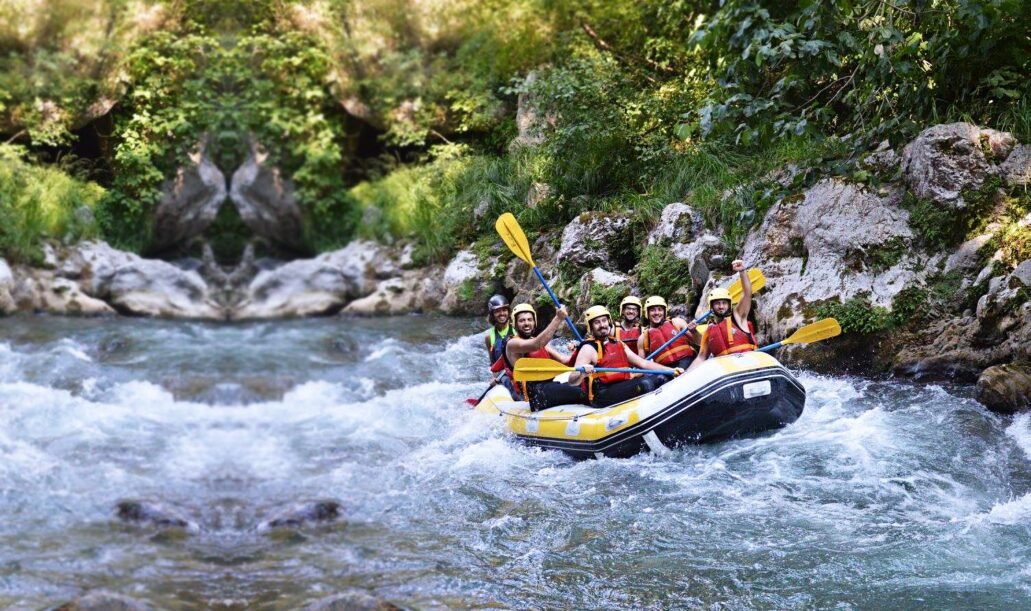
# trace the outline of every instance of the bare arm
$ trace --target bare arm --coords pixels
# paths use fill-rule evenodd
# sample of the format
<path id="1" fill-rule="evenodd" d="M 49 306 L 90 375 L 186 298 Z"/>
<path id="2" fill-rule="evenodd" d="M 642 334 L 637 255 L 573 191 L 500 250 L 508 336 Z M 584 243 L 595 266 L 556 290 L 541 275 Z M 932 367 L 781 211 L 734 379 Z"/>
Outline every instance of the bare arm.
<path id="1" fill-rule="evenodd" d="M 710 355 L 706 339 L 706 335 L 702 334 L 700 342 L 700 346 L 698 354 L 686 371 L 690 371 L 698 366 L 703 362 L 708 359 Z"/>
<path id="2" fill-rule="evenodd" d="M 574 371 L 569 378 L 569 383 L 574 385 L 578 384 L 583 380 L 585 376 L 593 371 L 594 365 L 597 361 L 598 354 L 593 345 L 588 344 L 581 348 L 577 357 L 574 367 L 577 368 L 583 367 L 586 372 Z"/>
<path id="3" fill-rule="evenodd" d="M 734 308 L 734 312 L 737 316 L 739 325 L 746 329 L 747 320 L 751 305 L 752 291 L 751 283 L 742 260 L 735 260 L 732 264 L 732 268 L 739 273 L 742 287 L 742 295 L 740 300 Z"/>

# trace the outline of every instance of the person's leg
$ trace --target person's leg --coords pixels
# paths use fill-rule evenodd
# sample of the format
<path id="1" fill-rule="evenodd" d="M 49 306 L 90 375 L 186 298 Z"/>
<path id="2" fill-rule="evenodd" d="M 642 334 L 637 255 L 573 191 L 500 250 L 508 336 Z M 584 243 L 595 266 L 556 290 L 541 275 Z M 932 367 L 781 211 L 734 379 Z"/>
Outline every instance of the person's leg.
<path id="1" fill-rule="evenodd" d="M 571 404 L 587 404 L 586 394 L 581 387 L 559 382 L 543 382 L 530 386 L 530 406 L 532 411 L 538 411 L 558 405 Z"/>
<path id="2" fill-rule="evenodd" d="M 662 384 L 659 376 L 649 374 L 633 379 L 611 384 L 596 384 L 594 394 L 594 400 L 592 404 L 595 407 L 605 407 L 622 402 L 653 390 Z"/>

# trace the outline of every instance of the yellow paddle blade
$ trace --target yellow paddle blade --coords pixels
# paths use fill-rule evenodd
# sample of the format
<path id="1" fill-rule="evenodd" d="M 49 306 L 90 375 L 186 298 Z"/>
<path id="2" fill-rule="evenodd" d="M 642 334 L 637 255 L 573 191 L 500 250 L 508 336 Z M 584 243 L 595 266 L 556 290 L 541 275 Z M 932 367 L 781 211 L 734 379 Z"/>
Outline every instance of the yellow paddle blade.
<path id="1" fill-rule="evenodd" d="M 748 275 L 752 288 L 753 293 L 760 291 L 765 285 L 766 279 L 761 270 L 757 268 L 748 269 Z M 733 303 L 738 303 L 743 293 L 743 289 L 740 277 L 731 284 L 728 289 Z"/>
<path id="2" fill-rule="evenodd" d="M 529 245 L 525 234 L 515 218 L 511 213 L 504 213 L 497 219 L 495 227 L 498 233 L 511 251 L 518 257 L 529 264 L 532 267 L 537 267 L 533 261 Z"/>
<path id="3" fill-rule="evenodd" d="M 550 380 L 560 374 L 572 371 L 574 369 L 551 359 L 543 358 L 535 358 L 525 357 L 520 359 L 516 362 L 513 374 L 513 379 L 517 382 L 532 382 Z"/>
<path id="4" fill-rule="evenodd" d="M 780 341 L 781 344 L 802 343 L 811 343 L 837 336 L 841 334 L 841 328 L 838 322 L 832 318 L 828 318 L 815 322 L 803 327 L 784 340 Z"/>

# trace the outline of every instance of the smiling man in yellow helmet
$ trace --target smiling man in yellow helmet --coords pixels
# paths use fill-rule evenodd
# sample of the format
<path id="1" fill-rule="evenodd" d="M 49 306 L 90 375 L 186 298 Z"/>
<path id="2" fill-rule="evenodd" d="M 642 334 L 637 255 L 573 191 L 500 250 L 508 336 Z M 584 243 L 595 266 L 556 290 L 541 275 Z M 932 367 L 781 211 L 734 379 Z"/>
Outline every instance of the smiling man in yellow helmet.
<path id="1" fill-rule="evenodd" d="M 639 356 L 645 357 L 671 339 L 684 329 L 690 329 L 687 333 L 681 335 L 655 356 L 654 361 L 667 367 L 688 368 L 694 359 L 696 353 L 692 343 L 696 344 L 700 339 L 699 334 L 694 330 L 697 325 L 693 320 L 689 322 L 680 317 L 669 317 L 667 303 L 661 296 L 652 295 L 645 302 L 645 310 L 649 324 L 642 332 L 638 345 Z"/>
<path id="2" fill-rule="evenodd" d="M 574 371 L 569 378 L 569 384 L 580 384 L 586 382 L 584 388 L 593 407 L 604 407 L 625 401 L 655 389 L 664 381 L 659 375 L 646 375 L 632 380 L 629 373 L 611 372 L 594 373 L 594 367 L 613 368 L 624 368 L 633 367 L 652 370 L 667 370 L 668 368 L 642 358 L 622 342 L 615 340 L 613 336 L 614 325 L 610 314 L 604 306 L 596 305 L 585 311 L 584 319 L 592 337 L 581 344 L 575 364 L 576 368 L 583 368 L 584 372 Z M 682 369 L 675 369 L 676 374 L 682 373 Z"/>
<path id="3" fill-rule="evenodd" d="M 734 260 L 731 268 L 739 273 L 743 296 L 737 304 L 733 305 L 731 296 L 726 289 L 717 288 L 710 291 L 708 300 L 712 318 L 703 336 L 699 353 L 691 367 L 692 369 L 711 356 L 720 356 L 757 349 L 753 330 L 747 319 L 751 305 L 752 287 L 743 260 Z"/>
<path id="4" fill-rule="evenodd" d="M 537 312 L 529 303 L 522 303 L 513 308 L 512 313 L 517 335 L 507 341 L 504 355 L 506 371 L 511 379 L 514 365 L 520 358 L 528 357 L 537 358 L 550 358 L 565 364 L 569 361 L 567 357 L 548 344 L 568 315 L 566 308 L 561 306 L 547 327 L 537 334 Z M 519 395 L 531 402 L 536 384 L 532 383 L 516 384 L 513 393 L 515 399 L 520 400 Z"/>

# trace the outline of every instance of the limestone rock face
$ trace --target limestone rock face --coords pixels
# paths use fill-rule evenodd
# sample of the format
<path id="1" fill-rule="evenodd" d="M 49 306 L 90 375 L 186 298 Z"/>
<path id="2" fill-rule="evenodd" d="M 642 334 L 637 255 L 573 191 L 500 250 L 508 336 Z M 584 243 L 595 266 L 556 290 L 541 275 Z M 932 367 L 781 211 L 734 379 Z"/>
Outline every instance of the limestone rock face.
<path id="1" fill-rule="evenodd" d="M 447 314 L 475 314 L 482 313 L 485 304 L 493 288 L 479 268 L 479 260 L 476 254 L 470 250 L 463 250 L 456 254 L 446 267 L 443 276 L 443 285 L 445 293 L 440 306 L 443 312 Z"/>
<path id="2" fill-rule="evenodd" d="M 692 242 L 701 235 L 704 229 L 704 220 L 701 214 L 689 205 L 677 202 L 665 206 L 655 227 L 649 232 L 647 240 L 648 245 L 670 246 Z"/>
<path id="3" fill-rule="evenodd" d="M 260 271 L 243 291 L 243 297 L 232 313 L 232 317 L 238 319 L 292 317 L 336 313 L 352 300 L 367 295 L 373 291 L 378 281 L 397 273 L 396 263 L 386 248 L 375 243 L 366 241 L 356 241 L 341 249 L 323 254 L 311 259 L 295 260 L 272 269 Z"/>
<path id="4" fill-rule="evenodd" d="M 256 143 L 252 143 L 251 152 L 244 164 L 234 172 L 231 180 L 230 197 L 237 209 L 243 222 L 256 234 L 281 245 L 297 250 L 304 250 L 302 215 L 292 183 L 282 175 L 279 169 L 267 163 L 268 155 L 260 150 Z"/>
<path id="5" fill-rule="evenodd" d="M 895 296 L 905 287 L 920 280 L 925 273 L 917 263 L 926 263 L 926 256 L 912 251 L 913 234 L 907 223 L 908 213 L 896 206 L 901 194 L 895 193 L 883 197 L 850 183 L 829 178 L 816 184 L 799 197 L 783 199 L 770 210 L 761 226 L 747 237 L 742 257 L 750 267 L 761 267 L 768 281 L 754 308 L 761 328 L 775 337 L 782 337 L 813 319 L 807 309 L 810 304 L 828 301 L 844 301 L 865 293 L 873 304 L 888 307 Z"/>
<path id="6" fill-rule="evenodd" d="M 965 207 L 961 192 L 979 189 L 987 178 L 998 173 L 992 161 L 1006 159 L 1016 142 L 1011 135 L 993 130 L 984 130 L 967 123 L 939 124 L 925 130 L 903 150 L 903 170 L 905 179 L 912 192 L 918 197 L 932 200 L 941 205 L 956 209 Z"/>
<path id="7" fill-rule="evenodd" d="M 571 315 L 583 312 L 591 306 L 604 303 L 599 297 L 597 289 L 619 289 L 620 299 L 630 293 L 631 287 L 630 278 L 624 274 L 607 271 L 601 268 L 596 268 L 582 275 L 580 282 L 579 296 L 575 304 L 576 310 Z M 618 312 L 612 312 L 614 317 L 618 317 Z"/>
<path id="8" fill-rule="evenodd" d="M 191 164 L 178 169 L 175 177 L 163 185 L 162 198 L 155 211 L 153 239 L 152 248 L 162 250 L 202 233 L 214 220 L 227 195 L 226 180 L 224 175 L 205 154 L 203 145 L 199 150 L 190 156 Z"/>
<path id="9" fill-rule="evenodd" d="M 713 234 L 705 232 L 691 242 L 676 244 L 671 249 L 674 256 L 687 265 L 691 278 L 690 291 L 701 297 L 702 289 L 715 270 L 726 266 L 727 262 L 726 250 L 723 241 Z"/>
<path id="10" fill-rule="evenodd" d="M 983 372 L 977 381 L 976 390 L 977 400 L 993 411 L 1007 414 L 1031 408 L 1031 366 L 1014 364 L 991 366 Z"/>
<path id="11" fill-rule="evenodd" d="M 431 311 L 439 308 L 446 292 L 440 280 L 444 271 L 440 266 L 422 269 L 404 271 L 400 277 L 393 277 L 380 281 L 372 293 L 349 303 L 343 310 L 344 314 L 364 316 L 388 316 Z"/>
<path id="12" fill-rule="evenodd" d="M 1000 166 L 1000 170 L 1005 181 L 1011 186 L 1027 186 L 1031 180 L 1031 145 L 1022 144 L 1017 146 Z"/>
<path id="13" fill-rule="evenodd" d="M 629 251 L 630 239 L 628 230 L 630 223 L 629 217 L 621 215 L 606 215 L 598 213 L 584 213 L 568 224 L 563 231 L 560 246 L 556 257 L 556 261 L 560 269 L 575 273 L 598 267 L 626 271 L 628 262 L 620 260 L 621 254 Z"/>

